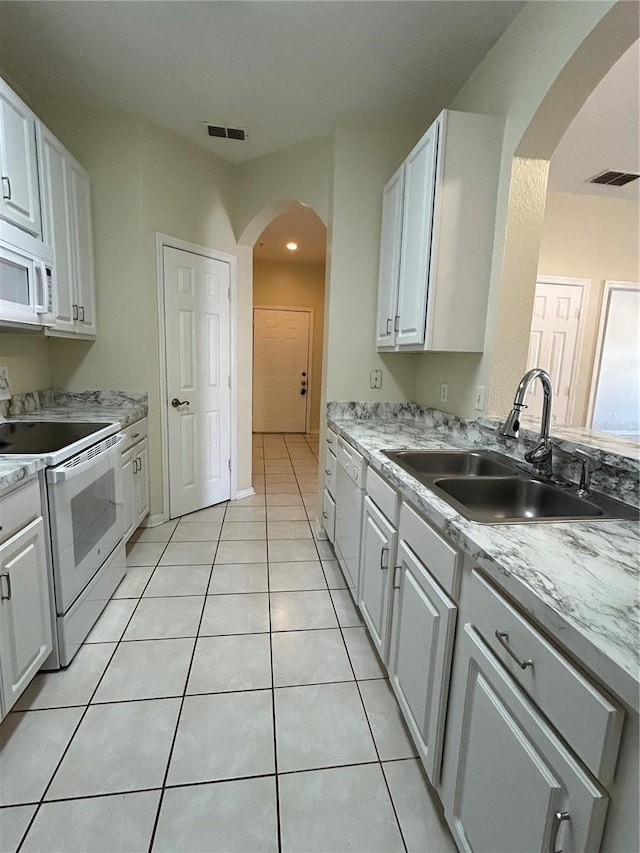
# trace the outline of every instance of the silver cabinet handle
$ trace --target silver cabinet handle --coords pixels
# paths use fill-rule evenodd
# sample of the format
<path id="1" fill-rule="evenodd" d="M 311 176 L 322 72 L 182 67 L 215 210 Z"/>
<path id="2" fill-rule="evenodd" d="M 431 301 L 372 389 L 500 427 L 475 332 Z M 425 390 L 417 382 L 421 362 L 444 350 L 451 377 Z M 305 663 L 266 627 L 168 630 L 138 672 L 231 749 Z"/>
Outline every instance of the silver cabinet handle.
<path id="1" fill-rule="evenodd" d="M 322 511 L 323 518 L 327 519 L 328 518 L 328 514 L 327 513 L 323 511 L 323 513 Z"/>
<path id="2" fill-rule="evenodd" d="M 11 200 L 12 194 L 10 179 L 8 176 L 2 176 L 3 190 L 3 200 Z M 8 192 L 4 193 L 4 185 L 6 181 L 7 191 Z"/>
<path id="3" fill-rule="evenodd" d="M 384 563 L 384 556 L 386 551 L 387 559 L 389 552 L 389 548 L 385 546 L 381 547 L 380 560 L 380 569 L 384 571 L 388 569 L 388 558 L 386 566 Z"/>
<path id="4" fill-rule="evenodd" d="M 393 321 L 393 319 L 392 318 L 388 318 L 386 322 L 386 334 L 388 335 L 392 332 L 391 325 Z"/>
<path id="5" fill-rule="evenodd" d="M 6 572 L 1 574 L 0 575 L 0 579 L 4 579 L 6 582 L 6 595 L 3 591 L 0 595 L 0 600 L 10 600 L 12 596 L 11 583 L 10 573 Z"/>
<path id="6" fill-rule="evenodd" d="M 188 400 L 182 401 L 181 401 L 177 398 L 172 398 L 171 403 L 172 407 L 177 408 L 180 406 L 185 405 L 189 406 L 190 402 Z"/>
<path id="7" fill-rule="evenodd" d="M 81 311 L 81 317 L 79 317 L 80 322 L 84 322 L 85 320 L 85 311 L 84 306 L 79 306 L 79 310 Z"/>
<path id="8" fill-rule="evenodd" d="M 557 851 L 556 847 L 559 830 L 562 822 L 571 820 L 570 814 L 567 812 L 560 812 L 556 811 L 554 815 L 550 843 L 550 853 L 562 853 L 562 851 Z"/>
<path id="9" fill-rule="evenodd" d="M 395 315 L 394 324 L 394 332 L 398 333 L 399 329 L 400 315 Z"/>
<path id="10" fill-rule="evenodd" d="M 139 437 L 140 435 L 140 433 L 135 433 L 132 435 L 132 439 L 135 439 Z"/>
<path id="11" fill-rule="evenodd" d="M 77 303 L 72 305 L 73 314 L 72 318 L 75 322 L 79 319 L 79 312 Z"/>
<path id="12" fill-rule="evenodd" d="M 508 644 L 509 640 L 508 632 L 501 632 L 496 629 L 495 634 L 498 641 L 512 658 L 523 670 L 529 667 L 534 667 L 534 662 L 530 659 L 525 660 L 521 658 L 512 650 Z"/>

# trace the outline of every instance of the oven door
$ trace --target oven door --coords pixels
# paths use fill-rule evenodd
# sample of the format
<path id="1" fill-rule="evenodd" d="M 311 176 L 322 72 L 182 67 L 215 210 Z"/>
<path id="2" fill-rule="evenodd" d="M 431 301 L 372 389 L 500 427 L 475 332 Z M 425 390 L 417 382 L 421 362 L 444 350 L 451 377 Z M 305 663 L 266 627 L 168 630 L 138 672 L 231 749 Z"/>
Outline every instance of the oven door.
<path id="1" fill-rule="evenodd" d="M 50 516 L 56 609 L 59 615 L 64 615 L 121 540 L 124 532 L 123 482 L 121 458 L 121 446 L 125 436 L 117 435 L 106 439 L 59 466 L 47 470 L 47 486 Z"/>

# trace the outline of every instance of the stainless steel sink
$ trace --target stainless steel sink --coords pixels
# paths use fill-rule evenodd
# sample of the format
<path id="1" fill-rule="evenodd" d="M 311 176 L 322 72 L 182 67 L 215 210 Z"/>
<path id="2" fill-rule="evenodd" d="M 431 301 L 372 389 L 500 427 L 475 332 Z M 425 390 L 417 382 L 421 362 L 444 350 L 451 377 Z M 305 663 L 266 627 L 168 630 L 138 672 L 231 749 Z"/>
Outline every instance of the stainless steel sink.
<path id="1" fill-rule="evenodd" d="M 593 491 L 586 497 L 576 495 L 577 486 L 570 484 L 559 485 L 522 472 L 515 460 L 494 451 L 486 450 L 434 451 L 402 450 L 382 452 L 413 477 L 431 489 L 468 519 L 487 524 L 516 523 L 552 521 L 624 519 L 636 520 L 640 518 L 640 510 Z"/>
<path id="2" fill-rule="evenodd" d="M 434 487 L 448 496 L 450 502 L 471 520 L 489 523 L 503 523 L 507 521 L 524 521 L 597 518 L 606 515 L 602 508 L 559 487 L 531 478 L 516 476 L 505 477 L 445 478 L 436 480 Z"/>
<path id="3" fill-rule="evenodd" d="M 457 475 L 462 476 L 509 476 L 514 474 L 515 463 L 510 459 L 492 451 L 406 451 L 384 451 L 386 455 L 417 479 L 421 479 L 420 475 L 424 475 L 431 480 L 435 476 Z"/>

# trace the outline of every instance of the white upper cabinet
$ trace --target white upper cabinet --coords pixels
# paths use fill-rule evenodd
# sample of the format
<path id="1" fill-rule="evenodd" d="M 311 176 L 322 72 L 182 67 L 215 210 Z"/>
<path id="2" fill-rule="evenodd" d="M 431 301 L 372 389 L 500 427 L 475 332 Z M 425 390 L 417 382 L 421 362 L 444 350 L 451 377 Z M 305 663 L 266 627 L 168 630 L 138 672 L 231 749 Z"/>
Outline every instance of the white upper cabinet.
<path id="1" fill-rule="evenodd" d="M 90 189 L 88 174 L 47 128 L 38 121 L 37 128 L 38 154 L 40 163 L 43 212 L 43 238 L 54 247 L 56 284 L 55 324 L 52 332 L 56 334 L 93 336 L 97 334 Z"/>
<path id="2" fill-rule="evenodd" d="M 0 78 L 0 166 L 2 189 L 0 204 L 0 216 L 36 236 L 41 236 L 41 223 L 35 136 L 35 117 L 31 111 Z"/>
<path id="3" fill-rule="evenodd" d="M 379 270 L 376 324 L 376 347 L 394 346 L 397 317 L 398 281 L 400 258 L 404 187 L 404 166 L 401 166 L 384 188 L 383 199 Z"/>
<path id="4" fill-rule="evenodd" d="M 483 350 L 495 220 L 495 212 L 504 123 L 502 118 L 445 110 L 423 136 L 385 187 L 383 200 L 376 335 L 376 347 L 386 350 L 479 352 Z"/>

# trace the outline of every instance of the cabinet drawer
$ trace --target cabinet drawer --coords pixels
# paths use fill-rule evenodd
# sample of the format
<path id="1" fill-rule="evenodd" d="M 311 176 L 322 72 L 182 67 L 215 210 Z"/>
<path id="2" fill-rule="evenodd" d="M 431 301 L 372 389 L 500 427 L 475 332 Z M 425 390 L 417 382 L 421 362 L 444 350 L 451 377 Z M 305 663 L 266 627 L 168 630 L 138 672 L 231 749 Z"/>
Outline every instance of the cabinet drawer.
<path id="1" fill-rule="evenodd" d="M 474 623 L 492 650 L 595 776 L 607 786 L 613 778 L 624 716 L 624 711 L 588 680 L 561 651 L 554 646 L 482 576 L 475 569 L 470 576 L 469 599 L 474 602 Z M 512 655 L 531 663 L 522 668 Z"/>
<path id="2" fill-rule="evenodd" d="M 367 472 L 367 493 L 370 498 L 391 523 L 395 526 L 397 523 L 397 518 L 399 499 L 398 493 L 370 467 Z"/>
<path id="3" fill-rule="evenodd" d="M 325 459 L 325 466 L 324 470 L 325 474 L 325 486 L 331 495 L 335 495 L 335 488 L 336 472 L 337 458 L 331 450 L 327 448 Z"/>
<path id="4" fill-rule="evenodd" d="M 338 442 L 338 438 L 337 434 L 330 429 L 327 429 L 326 440 L 326 447 L 331 449 L 331 450 L 335 455 L 337 452 Z"/>
<path id="5" fill-rule="evenodd" d="M 126 437 L 126 438 L 122 445 L 122 453 L 126 452 L 131 447 L 146 438 L 148 434 L 148 418 L 142 418 L 142 419 L 122 429 L 121 431 Z"/>
<path id="6" fill-rule="evenodd" d="M 457 550 L 453 547 L 407 504 L 403 502 L 400 512 L 399 539 L 406 542 L 409 547 L 422 561 L 444 590 L 456 600 L 458 595 L 460 579 L 461 563 Z"/>
<path id="7" fill-rule="evenodd" d="M 337 462 L 344 468 L 348 475 L 361 489 L 365 487 L 366 471 L 367 466 L 364 457 L 353 448 L 343 439 L 339 437 L 338 441 Z"/>
<path id="8" fill-rule="evenodd" d="M 4 542 L 33 520 L 41 515 L 41 506 L 38 479 L 36 478 L 26 485 L 21 486 L 0 499 L 0 542 Z"/>
<path id="9" fill-rule="evenodd" d="M 323 525 L 329 540 L 333 544 L 335 537 L 335 502 L 329 491 L 325 488 L 323 492 L 323 508 L 322 512 L 323 518 Z"/>

